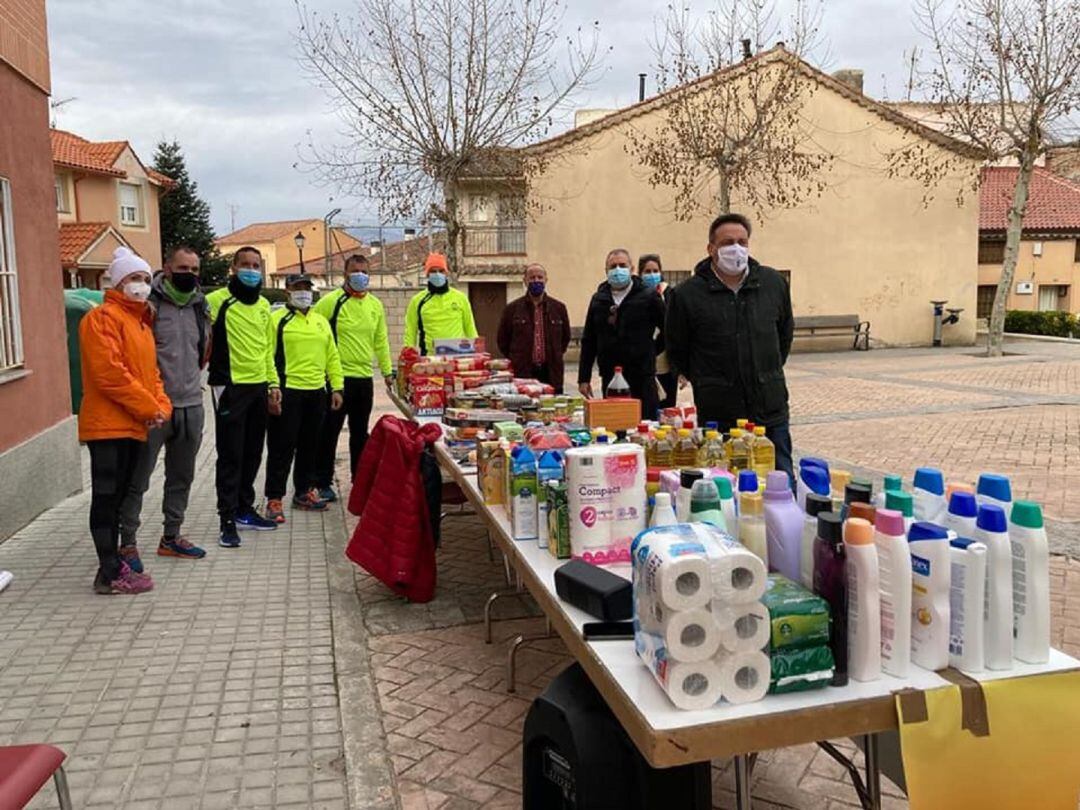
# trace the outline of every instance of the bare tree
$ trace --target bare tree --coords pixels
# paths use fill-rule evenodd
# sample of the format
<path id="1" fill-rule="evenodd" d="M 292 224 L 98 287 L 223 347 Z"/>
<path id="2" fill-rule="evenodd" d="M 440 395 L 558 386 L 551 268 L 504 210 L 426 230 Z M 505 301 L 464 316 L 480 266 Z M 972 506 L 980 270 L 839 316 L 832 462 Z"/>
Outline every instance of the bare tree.
<path id="1" fill-rule="evenodd" d="M 987 162 L 1015 161 L 1018 171 L 1007 218 L 1004 260 L 990 319 L 987 354 L 992 357 L 1001 356 L 1007 298 L 1013 282 L 1033 168 L 1080 107 L 1080 4 L 1075 0 L 955 0 L 948 11 L 942 0 L 918 0 L 919 21 L 930 43 L 932 67 L 920 72 L 919 83 L 945 133 L 974 145 Z M 940 162 L 910 152 L 894 156 L 894 165 L 932 187 L 943 174 Z"/>
<path id="2" fill-rule="evenodd" d="M 319 86 L 325 89 L 342 122 L 344 143 L 328 146 L 310 143 L 307 161 L 322 179 L 349 193 L 366 195 L 377 201 L 384 220 L 415 219 L 445 223 L 450 269 L 456 273 L 461 232 L 460 189 L 462 178 L 490 172 L 491 164 L 511 160 L 509 149 L 543 135 L 566 110 L 573 95 L 592 80 L 599 61 L 595 26 L 566 38 L 560 32 L 565 10 L 560 0 L 356 0 L 355 18 L 324 17 L 296 1 L 300 19 L 298 38 L 301 64 Z"/>
<path id="3" fill-rule="evenodd" d="M 816 87 L 798 68 L 799 56 L 819 47 L 818 32 L 822 6 L 814 0 L 796 0 L 791 19 L 784 26 L 772 0 L 722 0 L 702 19 L 694 18 L 689 7 L 668 6 L 667 16 L 658 22 L 656 49 L 659 90 L 676 90 L 664 108 L 662 121 L 654 132 L 632 130 L 626 150 L 648 170 L 650 185 L 674 188 L 674 215 L 686 221 L 696 214 L 730 210 L 733 192 L 740 205 L 764 217 L 772 209 L 792 207 L 824 191 L 826 171 L 833 158 L 813 146 L 802 120 L 802 109 Z M 758 53 L 783 36 L 785 42 L 772 52 L 775 58 L 749 60 L 752 51 Z M 715 198 L 707 191 L 715 186 Z"/>

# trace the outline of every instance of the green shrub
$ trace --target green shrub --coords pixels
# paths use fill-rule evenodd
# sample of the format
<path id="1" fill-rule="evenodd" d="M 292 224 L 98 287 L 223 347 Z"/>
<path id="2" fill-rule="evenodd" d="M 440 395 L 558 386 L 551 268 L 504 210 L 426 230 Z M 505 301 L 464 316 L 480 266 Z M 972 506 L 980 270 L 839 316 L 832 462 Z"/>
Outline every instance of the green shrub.
<path id="1" fill-rule="evenodd" d="M 1080 333 L 1080 325 L 1076 315 L 1067 312 L 1051 311 L 1043 311 L 1011 310 L 1006 312 L 1005 325 L 1005 331 L 1011 333 L 1042 335 L 1062 337 L 1070 337 Z"/>

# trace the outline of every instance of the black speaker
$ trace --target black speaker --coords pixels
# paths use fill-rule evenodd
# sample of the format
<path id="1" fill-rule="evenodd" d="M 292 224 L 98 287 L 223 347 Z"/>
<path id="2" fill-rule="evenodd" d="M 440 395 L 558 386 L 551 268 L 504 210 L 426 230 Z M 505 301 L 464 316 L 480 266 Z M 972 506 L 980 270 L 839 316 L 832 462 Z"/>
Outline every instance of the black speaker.
<path id="1" fill-rule="evenodd" d="M 711 765 L 709 761 L 665 769 L 652 768 L 636 748 L 580 666 L 575 663 L 558 675 L 534 702 L 526 718 L 523 733 L 523 810 L 711 810 Z"/>

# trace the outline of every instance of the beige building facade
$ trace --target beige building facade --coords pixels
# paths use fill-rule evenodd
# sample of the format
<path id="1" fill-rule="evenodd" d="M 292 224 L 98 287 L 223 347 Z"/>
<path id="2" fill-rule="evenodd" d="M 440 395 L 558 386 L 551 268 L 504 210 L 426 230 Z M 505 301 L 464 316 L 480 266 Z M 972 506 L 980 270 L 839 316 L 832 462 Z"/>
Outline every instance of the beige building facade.
<path id="1" fill-rule="evenodd" d="M 934 298 L 971 313 L 946 331 L 946 343 L 970 344 L 975 339 L 979 202 L 976 194 L 966 193 L 958 205 L 958 191 L 973 187 L 979 165 L 965 146 L 866 97 L 856 89 L 798 61 L 798 69 L 815 85 L 802 114 L 818 148 L 835 156 L 827 173 L 825 193 L 790 210 L 777 210 L 755 220 L 750 252 L 756 259 L 789 275 L 795 316 L 854 314 L 870 322 L 874 345 L 926 345 L 932 340 Z M 496 204 L 493 226 L 520 229 L 520 241 L 521 255 L 500 257 L 516 271 L 528 261 L 539 261 L 548 268 L 550 293 L 566 302 L 574 325 L 582 324 L 589 298 L 604 277 L 604 259 L 609 248 L 626 246 L 633 255 L 660 253 L 666 274 L 683 277 L 705 256 L 711 213 L 683 223 L 672 214 L 672 189 L 651 186 L 645 173 L 627 151 L 629 131 L 654 131 L 662 121 L 668 93 L 596 119 L 524 151 L 542 151 L 546 168 L 529 182 L 530 214 L 522 225 L 502 225 Z M 954 168 L 927 201 L 925 187 L 914 179 L 888 176 L 885 156 L 915 141 L 933 157 L 950 160 Z M 521 294 L 519 281 L 508 285 L 507 296 Z M 765 61 L 777 58 L 775 50 L 756 58 Z"/>
<path id="2" fill-rule="evenodd" d="M 173 185 L 171 180 L 144 165 L 127 141 L 93 142 L 69 132 L 52 128 L 50 132 L 54 169 L 54 184 L 57 218 L 60 230 L 61 260 L 65 287 L 106 288 L 111 283 L 105 274 L 111 250 L 119 245 L 129 246 L 154 268 L 159 268 L 162 262 L 159 199 Z"/>
<path id="3" fill-rule="evenodd" d="M 303 236 L 303 268 L 305 273 L 313 276 L 319 286 L 330 286 L 341 281 L 340 276 L 335 277 L 334 256 L 360 250 L 362 242 L 343 229 L 331 227 L 328 231 L 325 221 L 321 219 L 300 220 L 254 223 L 217 239 L 215 243 L 222 255 L 229 255 L 245 245 L 257 248 L 263 256 L 264 270 L 270 287 L 283 288 L 287 274 L 300 272 L 300 249 L 297 245 L 297 235 Z M 330 267 L 331 277 L 326 277 L 327 255 L 331 257 Z"/>

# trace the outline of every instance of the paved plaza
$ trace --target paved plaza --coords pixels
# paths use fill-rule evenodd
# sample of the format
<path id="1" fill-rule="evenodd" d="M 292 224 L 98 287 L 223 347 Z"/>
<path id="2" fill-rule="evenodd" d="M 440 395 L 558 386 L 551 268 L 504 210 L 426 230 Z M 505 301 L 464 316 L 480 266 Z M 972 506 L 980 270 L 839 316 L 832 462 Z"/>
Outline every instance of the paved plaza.
<path id="1" fill-rule="evenodd" d="M 207 559 L 197 562 L 154 557 L 160 506 L 160 468 L 145 503 L 144 559 L 157 587 L 147 596 L 103 598 L 90 593 L 95 561 L 86 523 L 89 495 L 85 492 L 52 509 L 0 546 L 0 568 L 15 572 L 15 583 L 0 595 L 0 743 L 50 741 L 67 750 L 70 783 L 77 808 L 459 808 L 520 806 L 520 732 L 530 702 L 569 661 L 557 638 L 529 642 L 518 655 L 517 691 L 504 689 L 506 641 L 519 633 L 542 637 L 545 623 L 527 597 L 502 600 L 496 605 L 495 644 L 485 644 L 480 618 L 486 596 L 506 587 L 502 560 L 490 558 L 485 532 L 474 517 L 447 517 L 439 560 L 439 595 L 427 605 L 407 605 L 342 557 L 353 519 L 338 504 L 326 514 L 289 513 L 289 523 L 270 534 L 245 534 L 243 548 L 226 551 L 215 546 L 212 434 L 201 455 L 186 533 L 209 548 Z M 1017 495 L 1044 502 L 1055 552 L 1052 571 L 1054 644 L 1080 655 L 1080 496 L 1080 346 L 1026 341 L 1008 345 L 1010 356 L 990 362 L 971 349 L 874 351 L 794 355 L 788 366 L 795 448 L 865 472 L 910 474 L 921 463 L 937 464 L 952 479 L 970 480 L 982 469 L 1011 474 Z M 762 754 L 754 771 L 755 807 L 849 809 L 859 806 L 841 768 L 811 745 Z M 733 779 L 725 763 L 714 764 L 715 805 L 731 808 Z M 900 792 L 886 781 L 886 808 L 907 807 Z M 30 806 L 55 807 L 49 789 Z M 339 454 L 339 476 L 347 480 L 346 460 Z M 379 412 L 391 412 L 383 394 Z"/>

